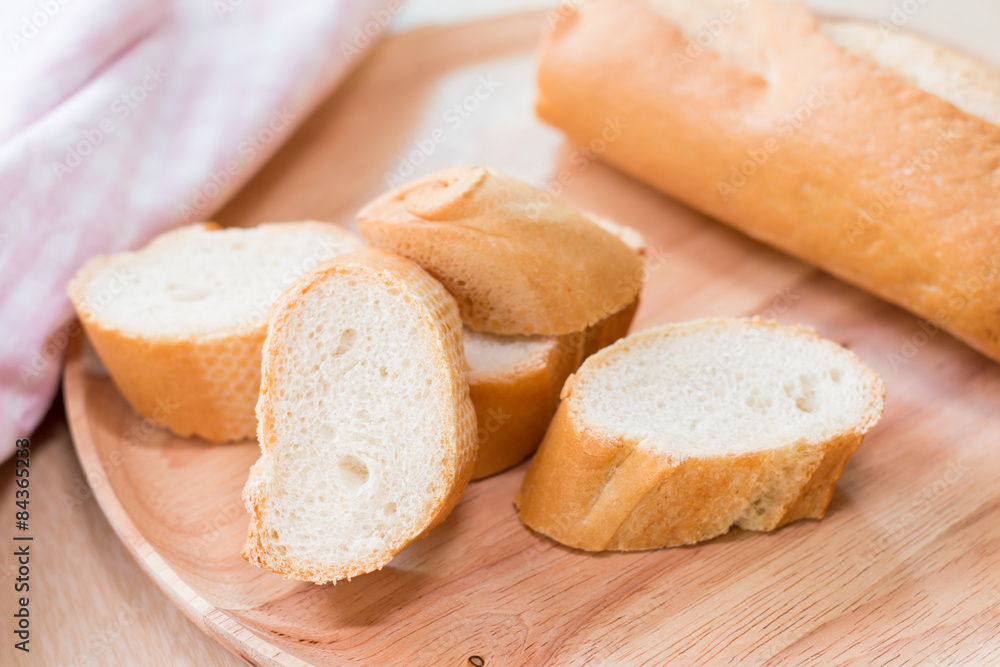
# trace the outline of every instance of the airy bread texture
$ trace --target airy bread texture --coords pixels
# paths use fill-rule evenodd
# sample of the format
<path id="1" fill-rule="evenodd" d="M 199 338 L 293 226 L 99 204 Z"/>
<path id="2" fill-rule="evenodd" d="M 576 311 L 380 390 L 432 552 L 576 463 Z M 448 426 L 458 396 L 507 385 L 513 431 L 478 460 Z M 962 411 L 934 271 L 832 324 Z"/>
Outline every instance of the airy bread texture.
<path id="1" fill-rule="evenodd" d="M 884 389 L 880 378 L 847 350 L 804 327 L 787 327 L 757 319 L 708 319 L 656 328 L 631 335 L 591 357 L 564 385 L 560 407 L 530 467 L 516 501 L 521 520 L 531 528 L 569 546 L 590 550 L 636 550 L 689 544 L 721 535 L 734 526 L 765 532 L 801 518 L 822 518 L 846 461 L 882 414 Z"/>
<path id="2" fill-rule="evenodd" d="M 444 284 L 457 300 L 464 322 L 474 330 L 502 334 L 529 334 L 560 335 L 580 332 L 633 303 L 642 284 L 643 260 L 620 238 L 542 191 L 487 167 L 453 167 L 414 181 L 388 193 L 367 205 L 358 216 L 361 233 L 371 244 L 411 258 Z"/>
<path id="3" fill-rule="evenodd" d="M 623 127 L 618 137 L 606 143 L 601 159 L 758 239 L 778 247 L 932 321 L 985 354 L 1000 361 L 1000 209 L 996 206 L 1000 157 L 1000 74 L 998 70 L 902 33 L 876 34 L 878 28 L 819 21 L 800 4 L 759 1 L 743 5 L 717 0 L 590 0 L 554 21 L 541 51 L 537 113 L 581 143 L 597 139 L 613 120 Z M 722 31 L 707 32 L 706 22 L 718 21 Z"/>
<path id="4" fill-rule="evenodd" d="M 211 223 L 188 225 L 159 236 L 141 250 L 96 258 L 87 263 L 69 285 L 69 294 L 87 335 L 119 390 L 137 412 L 183 436 L 196 435 L 217 443 L 252 438 L 257 430 L 254 409 L 259 388 L 261 348 L 264 341 L 268 308 L 305 271 L 325 260 L 361 247 L 363 242 L 334 224 L 319 222 L 267 223 L 251 229 L 222 229 Z"/>
<path id="5" fill-rule="evenodd" d="M 382 568 L 399 551 L 443 520 L 457 503 L 471 475 L 476 449 L 476 420 L 469 393 L 460 319 L 456 303 L 438 282 L 409 260 L 371 248 L 337 258 L 307 273 L 276 302 L 271 312 L 263 356 L 258 435 L 262 456 L 252 468 L 243 496 L 252 520 L 243 554 L 251 563 L 290 577 L 324 584 Z"/>

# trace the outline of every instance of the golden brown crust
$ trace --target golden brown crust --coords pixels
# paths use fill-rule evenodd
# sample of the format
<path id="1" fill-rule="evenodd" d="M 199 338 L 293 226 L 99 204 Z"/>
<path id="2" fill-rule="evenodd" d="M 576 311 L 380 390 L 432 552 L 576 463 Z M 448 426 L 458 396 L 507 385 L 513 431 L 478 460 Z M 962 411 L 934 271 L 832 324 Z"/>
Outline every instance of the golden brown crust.
<path id="1" fill-rule="evenodd" d="M 261 388 L 257 405 L 258 435 L 262 456 L 253 467 L 242 496 L 251 516 L 247 541 L 242 554 L 249 562 L 291 578 L 323 583 L 332 582 L 380 569 L 397 553 L 445 519 L 458 502 L 471 476 L 477 448 L 475 411 L 469 396 L 468 371 L 462 344 L 462 326 L 455 301 L 442 286 L 412 261 L 381 250 L 363 249 L 337 257 L 304 274 L 272 307 L 263 352 Z M 270 397 L 277 392 L 281 381 L 281 356 L 295 351 L 288 349 L 283 337 L 305 294 L 317 284 L 333 275 L 356 276 L 388 289 L 399 290 L 420 313 L 420 324 L 435 332 L 439 347 L 423 351 L 434 359 L 451 399 L 449 407 L 438 417 L 446 422 L 446 432 L 453 434 L 453 446 L 443 464 L 444 473 L 435 495 L 424 513 L 399 540 L 361 561 L 332 564 L 319 564 L 272 549 L 267 518 L 269 459 L 281 446 L 276 437 L 274 409 Z"/>
<path id="2" fill-rule="evenodd" d="M 120 391 L 136 412 L 182 436 L 197 436 L 212 442 L 221 443 L 253 438 L 256 430 L 256 418 L 250 409 L 256 402 L 260 377 L 260 350 L 264 340 L 264 330 L 256 329 L 243 334 L 220 336 L 198 340 L 145 339 L 103 327 L 94 319 L 83 317 L 82 321 L 89 340 Z"/>
<path id="3" fill-rule="evenodd" d="M 582 335 L 571 334 L 552 338 L 549 345 L 525 363 L 498 373 L 471 373 L 469 379 L 471 397 L 476 411 L 479 443 L 472 479 L 477 480 L 500 472 L 516 465 L 533 454 L 544 435 L 558 404 L 561 387 L 566 379 L 582 362 Z"/>
<path id="4" fill-rule="evenodd" d="M 521 520 L 529 527 L 566 545 L 587 550 L 637 550 L 690 544 L 723 534 L 735 526 L 750 530 L 769 531 L 801 518 L 820 518 L 824 514 L 845 463 L 880 417 L 885 388 L 873 370 L 865 369 L 872 386 L 869 412 L 857 426 L 820 443 L 791 442 L 775 450 L 742 452 L 723 455 L 659 452 L 627 437 L 589 425 L 580 415 L 582 407 L 573 390 L 580 377 L 599 368 L 615 355 L 627 354 L 631 345 L 643 337 L 662 335 L 673 327 L 664 327 L 631 336 L 589 360 L 565 384 L 562 402 L 515 498 Z M 792 331 L 818 340 L 816 331 L 803 327 L 791 327 Z M 744 321 L 754 326 L 779 327 L 756 318 Z M 673 326 L 678 328 L 712 323 L 715 319 Z"/>
<path id="5" fill-rule="evenodd" d="M 631 303 L 639 292 L 642 270 L 642 259 L 620 239 L 580 213 L 531 186 L 493 170 L 481 167 L 454 167 L 412 182 L 371 202 L 359 213 L 359 226 L 364 237 L 375 246 L 391 250 L 417 261 L 456 297 L 464 322 L 474 330 L 503 334 L 531 334 L 562 335 L 582 330 Z"/>
<path id="6" fill-rule="evenodd" d="M 627 335 L 639 305 L 639 299 L 638 294 L 633 301 L 617 312 L 608 316 L 595 325 L 587 329 L 584 333 L 584 343 L 583 358 L 585 359 Z"/>
<path id="7" fill-rule="evenodd" d="M 477 480 L 503 471 L 518 464 L 533 454 L 542 440 L 559 403 L 559 396 L 566 379 L 584 359 L 626 335 L 638 305 L 638 296 L 633 302 L 585 331 L 561 336 L 536 359 L 500 374 L 470 373 L 470 391 L 477 415 L 479 447 L 472 479 Z"/>
<path id="8" fill-rule="evenodd" d="M 600 137 L 610 121 L 622 125 L 620 135 L 606 144 L 600 158 L 752 236 L 802 258 L 933 321 L 987 355 L 1000 360 L 1000 220 L 996 203 L 1000 157 L 1000 128 L 919 89 L 891 71 L 843 51 L 819 30 L 816 19 L 800 4 L 754 3 L 726 28 L 725 39 L 744 44 L 764 61 L 762 67 L 731 61 L 709 49 L 691 58 L 691 39 L 653 10 L 633 0 L 591 0 L 553 25 L 543 47 L 538 78 L 538 114 L 584 144 Z"/>
<path id="9" fill-rule="evenodd" d="M 88 306 L 87 292 L 90 282 L 119 259 L 117 255 L 97 257 L 87 263 L 69 284 L 68 292 L 89 340 L 123 396 L 138 413 L 184 437 L 197 436 L 218 443 L 254 438 L 256 431 L 255 407 L 260 380 L 260 352 L 266 333 L 265 322 L 252 327 L 248 321 L 235 329 L 201 336 L 149 337 L 105 326 L 98 312 Z M 142 252 L 152 249 L 170 239 L 171 234 L 189 232 L 192 226 L 211 231 L 222 229 L 214 223 L 197 223 L 158 236 Z M 316 228 L 349 239 L 349 234 L 331 223 L 297 222 L 281 224 Z"/>

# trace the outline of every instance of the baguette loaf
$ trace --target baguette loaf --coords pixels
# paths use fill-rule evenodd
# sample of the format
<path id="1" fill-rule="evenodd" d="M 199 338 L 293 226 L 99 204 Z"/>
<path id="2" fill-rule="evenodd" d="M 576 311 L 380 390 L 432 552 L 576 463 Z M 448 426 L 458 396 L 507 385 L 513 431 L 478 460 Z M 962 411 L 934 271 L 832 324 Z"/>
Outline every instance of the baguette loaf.
<path id="1" fill-rule="evenodd" d="M 211 223 L 185 226 L 159 236 L 141 250 L 96 258 L 87 263 L 69 284 L 69 294 L 86 333 L 119 390 L 137 412 L 182 436 L 196 435 L 217 443 L 252 438 L 257 430 L 254 409 L 259 388 L 261 352 L 269 307 L 298 276 L 319 262 L 362 246 L 361 240 L 329 222 L 267 223 L 251 229 L 222 229 Z"/>
<path id="2" fill-rule="evenodd" d="M 243 496 L 252 519 L 244 555 L 250 562 L 292 578 L 325 583 L 380 569 L 398 552 L 445 518 L 456 504 L 471 475 L 476 448 L 476 420 L 469 393 L 460 319 L 454 299 L 415 263 L 383 251 L 368 249 L 342 256 L 306 273 L 276 302 L 270 314 L 263 354 L 258 435 L 262 455 L 251 471 Z"/>
<path id="3" fill-rule="evenodd" d="M 767 531 L 801 518 L 822 518 L 844 465 L 882 413 L 884 390 L 880 378 L 852 353 L 802 327 L 787 327 L 756 319 L 710 319 L 661 327 L 628 336 L 588 359 L 563 387 L 561 405 L 529 468 L 516 502 L 521 520 L 531 528 L 569 546 L 590 550 L 635 550 L 695 543 L 725 533 L 732 527 Z"/>
<path id="4" fill-rule="evenodd" d="M 997 69 L 901 33 L 855 23 L 820 22 L 801 5 L 770 2 L 736 3 L 725 0 L 589 0 L 577 10 L 564 10 L 544 41 L 538 75 L 537 113 L 578 141 L 599 143 L 601 159 L 754 237 L 782 249 L 932 321 L 993 359 L 1000 359 L 1000 172 L 1000 74 Z"/>
<path id="5" fill-rule="evenodd" d="M 410 257 L 443 283 L 457 299 L 464 323 L 475 330 L 501 334 L 526 334 L 563 335 L 582 331 L 634 303 L 642 283 L 643 260 L 620 238 L 544 192 L 494 170 L 481 167 L 453 167 L 409 183 L 369 203 L 359 214 L 360 233 L 373 245 Z"/>

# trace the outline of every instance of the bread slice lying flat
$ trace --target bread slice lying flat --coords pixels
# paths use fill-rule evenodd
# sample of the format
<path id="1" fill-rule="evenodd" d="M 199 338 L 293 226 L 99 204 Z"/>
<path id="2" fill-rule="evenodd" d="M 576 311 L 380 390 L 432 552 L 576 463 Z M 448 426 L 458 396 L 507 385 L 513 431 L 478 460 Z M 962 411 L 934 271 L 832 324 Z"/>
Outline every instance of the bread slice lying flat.
<path id="1" fill-rule="evenodd" d="M 301 273 L 327 259 L 363 246 L 360 240 L 334 224 L 318 222 L 267 223 L 251 229 L 222 229 L 211 223 L 189 225 L 161 235 L 139 251 L 95 258 L 86 264 L 69 285 L 69 295 L 91 342 L 119 390 L 137 412 L 183 436 L 195 435 L 221 443 L 253 437 L 257 428 L 254 410 L 259 387 L 261 348 L 265 337 L 268 308 Z"/>
<path id="2" fill-rule="evenodd" d="M 561 335 L 579 332 L 630 305 L 638 295 L 643 276 L 643 260 L 626 243 L 579 212 L 521 181 L 485 167 L 453 167 L 414 181 L 388 193 L 367 205 L 359 214 L 360 233 L 373 245 L 402 254 L 418 262 L 456 297 L 464 323 L 475 330 L 493 333 Z"/>
<path id="3" fill-rule="evenodd" d="M 443 287 L 412 261 L 374 249 L 366 249 L 335 259 L 305 274 L 277 301 L 271 312 L 263 354 L 261 390 L 257 410 L 262 456 L 252 468 L 243 496 L 251 517 L 249 535 L 243 554 L 250 562 L 290 577 L 324 584 L 382 568 L 397 553 L 447 516 L 470 479 L 476 448 L 476 420 L 469 394 L 460 320 L 456 303 Z"/>
<path id="4" fill-rule="evenodd" d="M 524 524 L 566 545 L 588 550 L 633 550 L 689 544 L 721 535 L 735 526 L 764 532 L 801 518 L 822 518 L 844 465 L 882 413 L 884 390 L 880 378 L 849 351 L 803 327 L 788 327 L 756 319 L 710 319 L 660 327 L 629 336 L 588 359 L 563 387 L 561 405 L 529 469 L 516 502 Z"/>

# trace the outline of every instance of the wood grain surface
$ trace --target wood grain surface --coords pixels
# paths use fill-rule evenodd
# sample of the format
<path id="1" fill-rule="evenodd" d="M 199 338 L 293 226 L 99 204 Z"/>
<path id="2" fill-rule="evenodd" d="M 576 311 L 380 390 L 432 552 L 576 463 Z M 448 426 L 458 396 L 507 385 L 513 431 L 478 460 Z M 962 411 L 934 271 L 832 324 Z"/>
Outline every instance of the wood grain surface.
<path id="1" fill-rule="evenodd" d="M 400 554 L 385 570 L 329 587 L 292 582 L 252 567 L 238 557 L 248 526 L 239 493 L 258 451 L 255 442 L 220 447 L 171 436 L 131 411 L 81 340 L 70 350 L 64 388 L 67 411 L 85 476 L 115 529 L 138 561 L 177 605 L 224 646 L 258 664 L 468 665 L 478 655 L 489 665 L 834 664 L 1000 664 L 1000 367 L 914 317 L 719 225 L 581 154 L 531 115 L 533 50 L 543 17 L 530 14 L 452 28 L 421 30 L 393 37 L 321 108 L 217 219 L 228 225 L 308 217 L 345 221 L 409 163 L 417 174 L 458 162 L 485 162 L 551 190 L 577 206 L 639 228 L 651 249 L 649 276 L 634 329 L 701 316 L 758 314 L 813 325 L 824 335 L 847 345 L 883 376 L 887 389 L 885 418 L 848 463 L 826 520 L 799 522 L 772 534 L 734 533 L 698 546 L 641 553 L 592 555 L 562 547 L 523 528 L 511 505 L 525 467 L 470 485 L 460 505 L 444 524 Z"/>
<path id="2" fill-rule="evenodd" d="M 29 654 L 13 649 L 13 607 L 15 578 L 19 576 L 14 542 L 8 541 L 0 558 L 0 582 L 6 602 L 0 629 L 5 643 L 0 649 L 0 665 L 87 667 L 111 665 L 149 665 L 183 667 L 233 667 L 245 663 L 205 636 L 155 585 L 117 536 L 95 500 L 92 482 L 101 479 L 83 471 L 75 454 L 60 399 L 31 438 L 31 487 L 30 512 L 31 557 L 30 588 L 31 637 Z M 13 524 L 14 466 L 12 459 L 0 468 L 0 494 L 10 509 L 9 521 Z"/>

